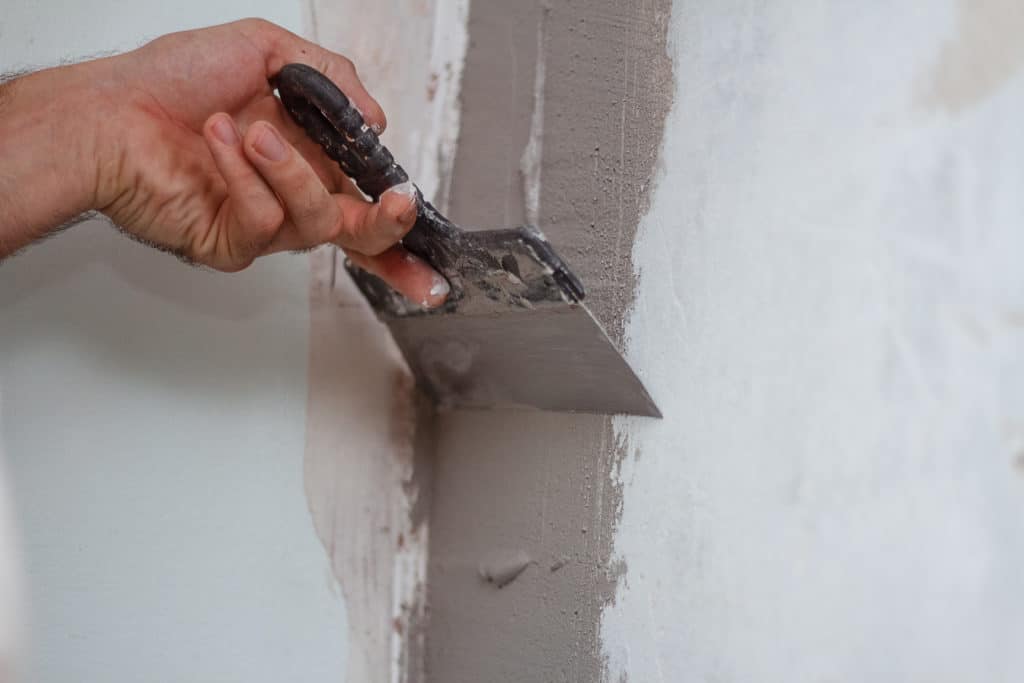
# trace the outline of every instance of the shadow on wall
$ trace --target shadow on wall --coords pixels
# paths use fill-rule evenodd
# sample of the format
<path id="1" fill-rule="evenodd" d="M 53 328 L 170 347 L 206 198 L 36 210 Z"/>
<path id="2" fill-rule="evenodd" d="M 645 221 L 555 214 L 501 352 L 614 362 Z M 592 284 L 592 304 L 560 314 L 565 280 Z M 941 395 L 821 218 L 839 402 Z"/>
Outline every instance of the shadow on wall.
<path id="1" fill-rule="evenodd" d="M 295 331 L 286 329 L 244 349 L 224 342 L 225 323 L 266 333 L 266 320 L 257 328 L 256 321 L 273 313 L 279 318 L 287 305 L 282 323 L 294 317 L 304 326 L 308 308 L 305 257 L 283 255 L 262 260 L 243 273 L 227 274 L 189 267 L 173 257 L 127 239 L 102 221 L 93 220 L 75 227 L 0 264 L 0 322 L 0 348 L 15 358 L 38 347 L 58 345 L 120 375 L 149 376 L 162 386 L 160 392 L 212 395 L 238 399 L 239 384 L 262 386 L 287 374 L 283 366 L 293 366 L 296 355 L 305 356 L 306 348 L 295 354 Z M 303 258 L 303 265 L 283 261 L 290 258 Z"/>

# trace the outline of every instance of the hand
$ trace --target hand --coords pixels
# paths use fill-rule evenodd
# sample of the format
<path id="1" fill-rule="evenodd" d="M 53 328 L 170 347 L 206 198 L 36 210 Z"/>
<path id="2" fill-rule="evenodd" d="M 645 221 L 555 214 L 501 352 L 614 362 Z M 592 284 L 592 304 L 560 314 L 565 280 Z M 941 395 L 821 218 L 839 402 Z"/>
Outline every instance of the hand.
<path id="1" fill-rule="evenodd" d="M 396 244 L 416 221 L 412 186 L 392 188 L 376 204 L 367 202 L 336 165 L 288 117 L 267 81 L 287 62 L 305 62 L 326 74 L 348 95 L 370 125 L 380 131 L 386 126 L 384 113 L 359 80 L 351 62 L 263 20 L 246 20 L 211 28 L 167 35 L 125 55 L 80 64 L 59 75 L 63 91 L 87 93 L 85 111 L 76 111 L 77 129 L 91 133 L 90 144 L 71 145 L 94 162 L 78 164 L 91 181 L 89 208 L 101 210 L 130 235 L 193 261 L 226 271 L 242 270 L 259 256 L 283 250 L 303 250 L 329 242 L 342 246 L 357 264 L 379 275 L 412 300 L 438 306 L 447 294 L 447 282 L 431 268 Z"/>

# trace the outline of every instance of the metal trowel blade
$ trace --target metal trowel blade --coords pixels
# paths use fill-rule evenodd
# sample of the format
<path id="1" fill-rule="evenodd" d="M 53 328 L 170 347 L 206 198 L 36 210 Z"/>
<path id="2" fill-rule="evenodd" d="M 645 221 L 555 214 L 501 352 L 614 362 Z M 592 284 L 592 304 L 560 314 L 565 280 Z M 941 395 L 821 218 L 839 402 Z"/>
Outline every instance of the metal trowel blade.
<path id="1" fill-rule="evenodd" d="M 582 301 L 584 288 L 539 232 L 527 227 L 506 230 L 474 231 L 453 230 L 427 203 L 417 225 L 404 242 L 407 248 L 436 267 L 452 283 L 452 292 L 443 309 L 428 311 L 403 298 L 380 279 L 349 264 L 348 268 L 355 282 L 390 331 L 421 386 L 441 407 L 460 408 L 524 407 L 549 411 L 662 416 L 641 382 Z"/>
<path id="2" fill-rule="evenodd" d="M 500 406 L 532 407 L 543 410 L 611 414 L 625 414 L 661 417 L 660 412 L 639 379 L 618 352 L 602 328 L 582 303 L 565 304 L 478 314 L 451 313 L 418 317 L 401 317 L 384 320 L 421 385 L 444 407 L 485 408 Z"/>

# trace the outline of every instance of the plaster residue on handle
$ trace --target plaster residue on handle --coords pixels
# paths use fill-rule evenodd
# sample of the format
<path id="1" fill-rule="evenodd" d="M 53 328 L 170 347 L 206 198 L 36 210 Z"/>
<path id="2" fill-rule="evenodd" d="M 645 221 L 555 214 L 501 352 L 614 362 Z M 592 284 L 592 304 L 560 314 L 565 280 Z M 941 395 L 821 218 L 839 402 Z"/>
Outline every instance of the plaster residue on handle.
<path id="1" fill-rule="evenodd" d="M 528 224 L 540 230 L 540 219 L 541 165 L 543 148 L 544 107 L 544 91 L 546 76 L 546 59 L 545 54 L 546 32 L 546 24 L 549 8 L 544 7 L 540 13 L 537 32 L 537 53 L 535 65 L 535 75 L 533 93 L 533 110 L 528 140 L 523 152 L 520 163 L 523 185 L 525 216 Z"/>

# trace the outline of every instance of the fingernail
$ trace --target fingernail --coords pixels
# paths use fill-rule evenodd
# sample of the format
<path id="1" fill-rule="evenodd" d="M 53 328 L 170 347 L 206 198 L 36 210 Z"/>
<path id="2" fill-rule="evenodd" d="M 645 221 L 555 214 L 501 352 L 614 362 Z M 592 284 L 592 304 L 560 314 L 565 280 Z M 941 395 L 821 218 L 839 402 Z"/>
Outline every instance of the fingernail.
<path id="1" fill-rule="evenodd" d="M 414 220 L 417 212 L 416 198 L 417 192 L 415 185 L 410 181 L 406 181 L 390 188 L 385 192 L 391 193 L 408 198 L 409 204 L 407 208 L 399 215 L 399 221 L 404 224 Z"/>
<path id="2" fill-rule="evenodd" d="M 416 194 L 416 190 L 415 186 L 411 180 L 406 181 L 390 187 L 386 192 L 392 193 L 403 196 L 412 197 L 414 198 Z"/>
<path id="3" fill-rule="evenodd" d="M 253 146 L 256 152 L 268 160 L 276 162 L 281 161 L 287 156 L 287 148 L 284 142 L 279 136 L 275 130 L 268 125 L 264 125 L 254 142 Z"/>
<path id="4" fill-rule="evenodd" d="M 370 127 L 375 134 L 379 136 L 383 131 L 383 126 L 378 123 L 373 123 Z"/>
<path id="5" fill-rule="evenodd" d="M 439 274 L 434 274 L 432 281 L 432 285 L 429 293 L 434 303 L 433 305 L 437 305 L 444 301 L 444 300 L 450 292 L 450 286 L 446 279 Z"/>
<path id="6" fill-rule="evenodd" d="M 212 125 L 212 129 L 215 136 L 219 141 L 226 145 L 231 146 L 238 145 L 239 138 L 233 122 L 228 116 L 222 116 L 217 118 Z"/>

